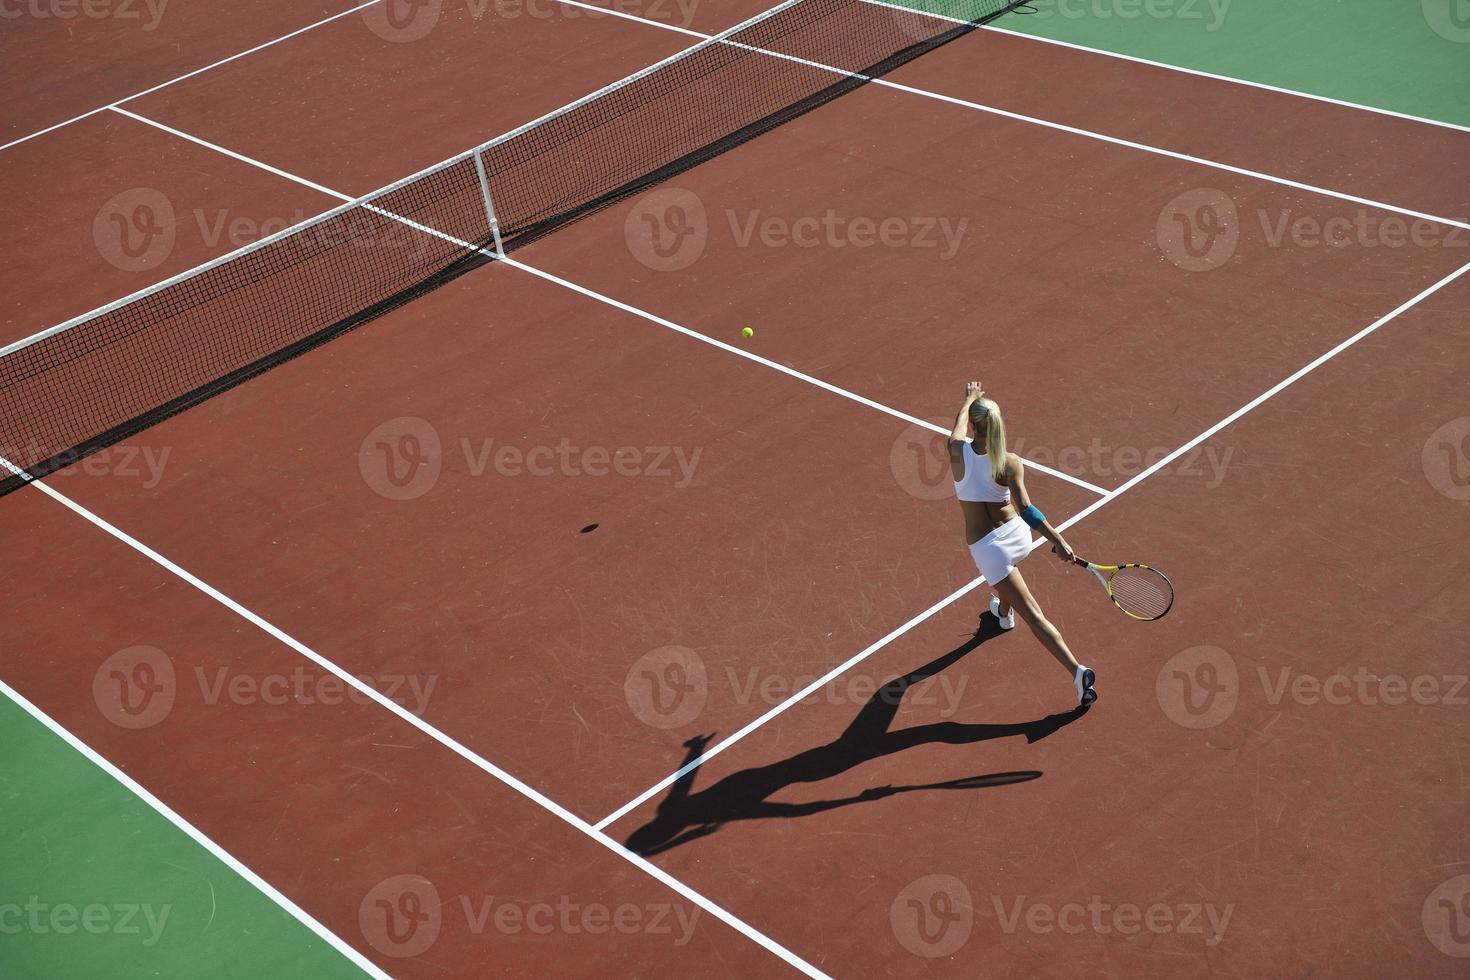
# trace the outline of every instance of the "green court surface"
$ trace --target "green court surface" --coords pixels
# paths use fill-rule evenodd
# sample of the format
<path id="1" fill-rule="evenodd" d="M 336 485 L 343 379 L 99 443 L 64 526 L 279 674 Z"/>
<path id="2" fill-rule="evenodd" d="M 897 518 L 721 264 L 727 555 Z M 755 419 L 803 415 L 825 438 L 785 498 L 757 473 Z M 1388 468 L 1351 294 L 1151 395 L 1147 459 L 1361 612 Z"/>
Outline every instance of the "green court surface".
<path id="1" fill-rule="evenodd" d="M 994 26 L 1078 45 L 1460 125 L 1470 123 L 1470 0 L 1035 0 L 1030 14 L 1019 12 L 1003 16 Z M 914 0 L 908 5 L 924 8 L 927 0 Z"/>
<path id="2" fill-rule="evenodd" d="M 0 865 L 0 977 L 10 980 L 73 978 L 211 977 L 331 978 L 363 976 L 358 969 L 260 891 L 6 696 L 0 700 Z"/>

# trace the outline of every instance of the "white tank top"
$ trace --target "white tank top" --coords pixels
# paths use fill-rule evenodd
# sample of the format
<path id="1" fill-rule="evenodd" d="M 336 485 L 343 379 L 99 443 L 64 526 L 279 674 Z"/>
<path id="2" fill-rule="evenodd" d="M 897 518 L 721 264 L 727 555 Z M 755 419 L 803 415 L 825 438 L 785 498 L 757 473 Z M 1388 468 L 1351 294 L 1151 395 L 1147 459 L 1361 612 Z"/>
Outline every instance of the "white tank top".
<path id="1" fill-rule="evenodd" d="M 964 442 L 962 452 L 964 463 L 964 475 L 962 479 L 955 481 L 955 489 L 958 500 L 970 502 L 1009 503 L 1011 496 L 1009 488 L 996 482 L 992 476 L 990 462 L 986 454 L 976 452 L 971 442 Z"/>

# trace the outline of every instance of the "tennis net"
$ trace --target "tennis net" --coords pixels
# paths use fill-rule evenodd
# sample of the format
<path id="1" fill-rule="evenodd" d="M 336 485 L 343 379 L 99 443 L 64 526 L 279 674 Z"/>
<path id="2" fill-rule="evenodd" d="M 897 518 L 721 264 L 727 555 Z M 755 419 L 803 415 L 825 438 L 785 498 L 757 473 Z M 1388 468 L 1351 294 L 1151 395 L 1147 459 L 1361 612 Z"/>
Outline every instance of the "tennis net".
<path id="1" fill-rule="evenodd" d="M 10 464 L 0 480 L 0 495 L 120 441 L 557 228 L 664 180 L 827 102 L 1020 5 L 1022 0 L 907 0 L 907 7 L 871 0 L 790 0 L 529 124 L 433 167 L 0 351 L 0 457 Z"/>

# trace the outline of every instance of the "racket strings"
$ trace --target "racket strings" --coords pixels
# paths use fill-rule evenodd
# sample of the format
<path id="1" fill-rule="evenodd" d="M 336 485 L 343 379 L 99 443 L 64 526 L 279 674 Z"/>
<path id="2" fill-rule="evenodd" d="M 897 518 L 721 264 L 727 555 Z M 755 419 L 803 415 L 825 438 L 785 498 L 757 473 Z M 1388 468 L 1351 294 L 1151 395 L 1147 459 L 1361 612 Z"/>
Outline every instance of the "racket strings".
<path id="1" fill-rule="evenodd" d="M 1172 606 L 1174 595 L 1172 587 L 1163 574 L 1148 568 L 1123 568 L 1113 573 L 1108 582 L 1110 594 L 1121 607 L 1137 616 L 1154 620 L 1164 615 Z"/>

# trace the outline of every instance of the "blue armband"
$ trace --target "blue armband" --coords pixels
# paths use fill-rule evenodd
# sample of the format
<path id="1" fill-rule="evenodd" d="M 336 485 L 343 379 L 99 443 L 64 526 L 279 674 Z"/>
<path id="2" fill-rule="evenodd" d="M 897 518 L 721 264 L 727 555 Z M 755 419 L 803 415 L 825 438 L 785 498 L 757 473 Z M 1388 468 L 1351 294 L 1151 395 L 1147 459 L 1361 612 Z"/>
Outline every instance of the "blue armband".
<path id="1" fill-rule="evenodd" d="M 1039 529 L 1045 524 L 1045 518 L 1043 513 L 1033 505 L 1029 505 L 1020 511 L 1019 517 L 1030 527 L 1034 529 Z"/>

